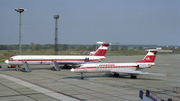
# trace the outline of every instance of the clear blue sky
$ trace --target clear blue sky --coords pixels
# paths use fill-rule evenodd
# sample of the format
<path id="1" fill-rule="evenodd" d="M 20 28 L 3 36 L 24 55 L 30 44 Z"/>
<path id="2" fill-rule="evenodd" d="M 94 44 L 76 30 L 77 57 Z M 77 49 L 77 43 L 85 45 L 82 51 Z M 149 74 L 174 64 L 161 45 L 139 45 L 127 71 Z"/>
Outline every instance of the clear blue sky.
<path id="1" fill-rule="evenodd" d="M 58 19 L 58 44 L 94 44 L 98 41 L 111 42 L 118 42 L 124 45 L 132 44 L 153 45 L 180 45 L 180 0 L 0 0 L 0 44 L 19 44 L 19 14 L 13 9 L 18 8 L 26 8 L 26 11 L 22 13 L 22 44 L 30 44 L 32 41 L 36 44 L 54 44 L 55 32 L 55 21 L 53 17 L 54 15 L 59 14 L 61 19 Z"/>

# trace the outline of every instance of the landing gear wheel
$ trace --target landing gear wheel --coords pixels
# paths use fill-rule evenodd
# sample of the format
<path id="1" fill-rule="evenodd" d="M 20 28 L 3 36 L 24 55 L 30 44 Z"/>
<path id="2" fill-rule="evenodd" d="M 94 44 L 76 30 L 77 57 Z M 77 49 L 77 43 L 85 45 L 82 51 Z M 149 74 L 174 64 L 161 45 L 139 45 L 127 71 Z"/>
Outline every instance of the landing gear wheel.
<path id="1" fill-rule="evenodd" d="M 113 76 L 118 77 L 119 75 L 119 73 L 114 73 Z"/>
<path id="2" fill-rule="evenodd" d="M 55 67 L 52 67 L 51 70 L 55 71 L 56 70 Z"/>
<path id="3" fill-rule="evenodd" d="M 83 80 L 84 79 L 83 74 L 82 72 L 81 74 L 81 79 Z"/>
<path id="4" fill-rule="evenodd" d="M 137 79 L 137 77 L 135 76 L 131 76 L 131 79 Z"/>
<path id="5" fill-rule="evenodd" d="M 69 68 L 68 67 L 68 65 L 66 64 L 62 67 L 65 69 Z"/>

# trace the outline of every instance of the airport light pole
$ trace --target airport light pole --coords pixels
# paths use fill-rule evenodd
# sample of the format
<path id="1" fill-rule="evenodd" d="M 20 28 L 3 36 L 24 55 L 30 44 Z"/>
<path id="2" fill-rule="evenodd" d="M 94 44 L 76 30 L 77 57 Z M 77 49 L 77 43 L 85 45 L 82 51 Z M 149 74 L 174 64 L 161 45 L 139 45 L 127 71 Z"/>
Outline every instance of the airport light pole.
<path id="1" fill-rule="evenodd" d="M 54 55 L 58 55 L 58 30 L 57 26 L 58 22 L 57 24 L 57 19 L 59 19 L 59 15 L 54 15 L 55 23 L 55 42 L 54 51 Z"/>
<path id="2" fill-rule="evenodd" d="M 19 12 L 20 16 L 19 14 L 19 55 L 21 55 L 21 13 L 27 9 L 21 8 L 17 9 L 16 7 L 15 11 Z"/>

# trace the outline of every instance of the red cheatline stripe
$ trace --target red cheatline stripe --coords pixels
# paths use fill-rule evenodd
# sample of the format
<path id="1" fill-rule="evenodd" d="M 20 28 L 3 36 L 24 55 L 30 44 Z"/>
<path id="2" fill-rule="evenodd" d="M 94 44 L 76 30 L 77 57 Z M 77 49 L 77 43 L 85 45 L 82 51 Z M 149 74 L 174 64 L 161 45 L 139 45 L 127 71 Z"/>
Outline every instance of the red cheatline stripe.
<path id="1" fill-rule="evenodd" d="M 103 69 L 108 68 L 117 68 L 115 69 L 120 68 L 136 68 L 138 66 L 119 66 L 113 67 L 107 66 L 109 67 L 105 67 L 101 66 L 103 67 L 98 67 L 98 69 L 105 68 Z M 78 68 L 74 68 L 77 69 L 97 69 L 97 67 L 80 67 Z"/>
<path id="2" fill-rule="evenodd" d="M 53 59 L 54 60 L 59 61 L 85 61 L 85 59 Z M 28 61 L 51 61 L 53 60 L 52 59 L 23 59 L 25 62 L 25 60 Z M 7 60 L 10 61 L 22 61 L 22 59 L 15 59 L 13 60 Z M 99 59 L 89 59 L 89 61 L 99 61 Z M 106 58 L 101 58 L 101 60 L 104 59 Z"/>

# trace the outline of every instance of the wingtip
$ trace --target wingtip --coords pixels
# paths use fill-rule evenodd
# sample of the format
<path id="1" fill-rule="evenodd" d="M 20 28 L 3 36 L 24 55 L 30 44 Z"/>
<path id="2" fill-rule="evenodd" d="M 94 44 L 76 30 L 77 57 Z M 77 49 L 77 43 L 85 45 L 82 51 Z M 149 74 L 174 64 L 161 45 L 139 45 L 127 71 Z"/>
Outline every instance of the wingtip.
<path id="1" fill-rule="evenodd" d="M 166 74 L 166 76 L 169 76 L 169 74 Z"/>

